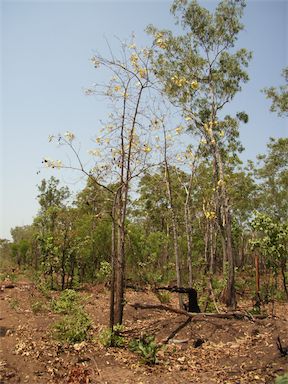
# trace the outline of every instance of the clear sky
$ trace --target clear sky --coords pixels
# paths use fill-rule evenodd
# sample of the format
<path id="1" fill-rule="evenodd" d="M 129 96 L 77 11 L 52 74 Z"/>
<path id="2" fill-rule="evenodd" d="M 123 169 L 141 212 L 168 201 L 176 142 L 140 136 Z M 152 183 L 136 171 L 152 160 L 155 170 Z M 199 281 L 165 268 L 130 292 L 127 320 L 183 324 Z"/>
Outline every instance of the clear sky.
<path id="1" fill-rule="evenodd" d="M 37 212 L 37 186 L 43 178 L 49 178 L 52 173 L 74 190 L 83 185 L 76 183 L 77 178 L 59 171 L 53 172 L 42 168 L 41 161 L 46 156 L 53 158 L 59 157 L 59 150 L 48 143 L 48 135 L 70 130 L 78 136 L 84 149 L 89 149 L 89 140 L 97 134 L 105 108 L 99 100 L 84 95 L 84 90 L 97 80 L 97 74 L 89 61 L 95 51 L 106 54 L 107 50 L 105 38 L 115 47 L 117 43 L 114 36 L 127 40 L 133 31 L 136 35 L 136 40 L 139 45 L 149 45 L 149 38 L 144 31 L 145 27 L 151 23 L 160 28 L 174 29 L 174 21 L 169 12 L 171 1 L 164 0 L 98 1 L 53 1 L 28 1 L 0 0 L 1 50 L 1 85 L 0 108 L 1 116 L 0 195 L 1 199 L 0 212 L 0 238 L 10 238 L 10 228 L 30 224 Z M 241 158 L 254 160 L 257 154 L 265 152 L 269 137 L 288 136 L 287 121 L 268 111 L 270 104 L 260 91 L 263 87 L 281 84 L 281 69 L 288 65 L 288 0 L 257 1 L 249 0 L 243 20 L 245 27 L 239 37 L 239 46 L 253 51 L 253 59 L 249 67 L 250 81 L 235 100 L 228 112 L 245 110 L 250 116 L 249 123 L 241 128 L 241 140 L 246 149 Z M 216 5 L 216 1 L 199 1 L 210 9 Z"/>

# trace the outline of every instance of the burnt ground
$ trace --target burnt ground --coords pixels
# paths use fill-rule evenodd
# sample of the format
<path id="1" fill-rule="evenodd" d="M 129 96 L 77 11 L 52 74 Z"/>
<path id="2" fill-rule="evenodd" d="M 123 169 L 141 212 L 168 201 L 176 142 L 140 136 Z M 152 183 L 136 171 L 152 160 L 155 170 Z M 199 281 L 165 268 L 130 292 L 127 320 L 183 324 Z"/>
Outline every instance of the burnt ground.
<path id="1" fill-rule="evenodd" d="M 158 363 L 152 366 L 148 366 L 140 362 L 138 356 L 126 348 L 105 348 L 98 342 L 98 333 L 106 326 L 109 315 L 109 307 L 108 303 L 109 291 L 101 285 L 87 286 L 81 294 L 88 296 L 85 306 L 93 321 L 92 337 L 90 341 L 73 345 L 62 345 L 52 338 L 51 325 L 60 317 L 49 309 L 49 301 L 31 282 L 23 280 L 11 285 L 14 288 L 8 288 L 9 282 L 2 283 L 0 294 L 0 384 L 17 383 L 58 384 L 79 383 L 120 384 L 193 383 L 211 384 L 218 383 L 233 384 L 274 383 L 275 377 L 288 371 L 288 357 L 281 357 L 276 345 L 276 340 L 279 335 L 284 345 L 288 345 L 288 303 L 275 303 L 274 316 L 271 316 L 271 308 L 266 306 L 267 318 L 261 320 L 247 317 L 243 320 L 211 318 L 192 321 L 174 337 L 173 342 L 168 344 L 158 352 Z M 158 300 L 152 292 L 136 292 L 128 289 L 126 297 L 127 302 L 124 320 L 126 338 L 136 337 L 143 333 L 155 335 L 157 341 L 161 342 L 186 320 L 186 316 L 159 310 L 136 310 L 128 305 L 137 302 L 158 304 Z M 239 311 L 251 307 L 251 303 L 240 302 Z M 203 339 L 204 343 L 199 347 L 194 347 L 196 339 Z M 40 301 L 42 309 L 35 314 L 35 308 Z M 176 306 L 176 298 L 169 304 Z"/>

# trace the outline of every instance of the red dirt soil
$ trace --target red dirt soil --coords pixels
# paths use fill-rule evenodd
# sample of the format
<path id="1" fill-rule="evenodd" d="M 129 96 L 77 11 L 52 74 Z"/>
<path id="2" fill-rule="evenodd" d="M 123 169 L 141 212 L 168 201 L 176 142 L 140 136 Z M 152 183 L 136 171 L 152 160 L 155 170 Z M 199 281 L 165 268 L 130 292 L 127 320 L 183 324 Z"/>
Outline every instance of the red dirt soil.
<path id="1" fill-rule="evenodd" d="M 35 285 L 27 281 L 21 281 L 14 284 L 14 288 L 3 288 L 10 286 L 7 281 L 2 283 L 0 294 L 0 383 L 75 384 L 99 383 L 104 384 L 162 384 L 191 383 L 212 384 L 217 383 L 233 384 L 274 383 L 275 377 L 288 371 L 288 357 L 281 357 L 276 345 L 276 340 L 279 335 L 284 345 L 288 345 L 288 303 L 276 303 L 273 318 L 270 314 L 271 308 L 267 307 L 268 317 L 262 320 L 248 318 L 243 320 L 210 318 L 199 320 L 194 319 L 174 337 L 173 342 L 168 344 L 158 352 L 158 363 L 152 367 L 141 363 L 138 356 L 126 348 L 104 348 L 98 341 L 98 332 L 106 326 L 109 317 L 108 290 L 102 286 L 87 286 L 81 294 L 90 295 L 85 307 L 94 322 L 92 341 L 69 345 L 62 345 L 52 338 L 51 326 L 60 316 L 49 310 L 49 303 Z M 153 292 L 136 292 L 128 289 L 126 296 L 127 303 L 124 317 L 125 335 L 127 339 L 138 336 L 142 333 L 155 335 L 157 341 L 161 342 L 166 338 L 182 323 L 186 320 L 185 316 L 158 310 L 136 310 L 128 305 L 135 302 L 159 303 Z M 46 307 L 38 313 L 32 313 L 33 303 L 46 301 Z M 204 343 L 198 348 L 193 347 L 196 339 L 204 339 Z M 245 310 L 245 304 L 241 303 L 239 310 Z M 176 298 L 169 304 L 176 307 Z"/>

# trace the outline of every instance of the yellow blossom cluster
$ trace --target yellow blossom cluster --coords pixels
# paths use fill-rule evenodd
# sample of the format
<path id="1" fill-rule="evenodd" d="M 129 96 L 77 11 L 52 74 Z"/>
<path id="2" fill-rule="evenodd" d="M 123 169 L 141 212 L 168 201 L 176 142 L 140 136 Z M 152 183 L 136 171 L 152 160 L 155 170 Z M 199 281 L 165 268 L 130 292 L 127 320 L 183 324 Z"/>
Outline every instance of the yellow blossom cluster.
<path id="1" fill-rule="evenodd" d="M 66 131 L 64 135 L 65 139 L 70 142 L 71 142 L 75 139 L 75 135 L 71 132 L 70 131 Z"/>
<path id="2" fill-rule="evenodd" d="M 208 131 L 209 129 L 212 130 L 212 128 L 216 127 L 218 124 L 219 123 L 215 120 L 211 121 L 209 121 L 203 125 L 205 131 Z"/>
<path id="3" fill-rule="evenodd" d="M 146 153 L 150 153 L 152 149 L 151 148 L 148 144 L 144 144 L 143 147 L 143 151 Z"/>
<path id="4" fill-rule="evenodd" d="M 192 89 L 197 90 L 199 86 L 198 82 L 195 80 L 191 82 L 190 85 Z"/>
<path id="5" fill-rule="evenodd" d="M 217 182 L 217 186 L 220 187 L 225 185 L 225 181 L 222 179 L 221 179 Z"/>
<path id="6" fill-rule="evenodd" d="M 147 72 L 146 68 L 144 68 L 140 67 L 139 62 L 139 58 L 137 54 L 133 53 L 130 57 L 130 61 L 134 69 L 139 75 L 142 78 L 147 78 Z"/>
<path id="7" fill-rule="evenodd" d="M 182 77 L 180 77 L 177 75 L 171 77 L 171 82 L 177 86 L 180 87 L 182 87 L 187 84 L 187 82 L 186 78 Z"/>
<path id="8" fill-rule="evenodd" d="M 95 57 L 97 56 L 93 56 L 91 59 L 91 63 L 93 64 L 95 68 L 98 68 L 100 65 L 100 61 Z"/>
<path id="9" fill-rule="evenodd" d="M 89 149 L 89 154 L 93 156 L 99 156 L 101 152 L 99 151 L 101 150 L 95 149 L 91 149 L 90 151 Z"/>
<path id="10" fill-rule="evenodd" d="M 163 33 L 159 32 L 156 36 L 155 43 L 159 48 L 166 49 L 168 46 L 167 42 L 163 39 Z"/>
<path id="11" fill-rule="evenodd" d="M 63 167 L 63 165 L 61 161 L 62 160 L 51 160 L 47 158 L 44 158 L 42 162 L 46 167 L 51 168 L 56 168 L 61 169 L 59 168 Z"/>
<path id="12" fill-rule="evenodd" d="M 214 220 L 216 217 L 216 212 L 214 211 L 204 211 L 205 218 L 209 220 Z"/>
<path id="13" fill-rule="evenodd" d="M 183 126 L 182 125 L 178 125 L 180 126 L 176 127 L 175 131 L 178 136 L 183 130 Z"/>
<path id="14" fill-rule="evenodd" d="M 198 82 L 195 80 L 194 80 L 191 82 L 188 81 L 185 77 L 181 77 L 177 75 L 175 75 L 171 77 L 171 82 L 175 85 L 180 88 L 188 84 L 193 90 L 197 90 L 199 86 Z"/>

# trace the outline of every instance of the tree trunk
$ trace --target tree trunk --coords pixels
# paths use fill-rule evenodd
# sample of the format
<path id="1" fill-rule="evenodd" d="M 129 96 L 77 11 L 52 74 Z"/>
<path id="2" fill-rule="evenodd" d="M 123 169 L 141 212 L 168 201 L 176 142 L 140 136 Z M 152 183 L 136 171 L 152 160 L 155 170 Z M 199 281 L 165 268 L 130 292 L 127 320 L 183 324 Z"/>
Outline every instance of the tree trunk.
<path id="1" fill-rule="evenodd" d="M 232 223 L 231 214 L 227 192 L 225 185 L 223 164 L 219 148 L 218 147 L 214 139 L 213 149 L 214 163 L 213 161 L 215 180 L 216 184 L 217 198 L 218 213 L 217 217 L 222 239 L 223 253 L 223 267 L 226 263 L 226 258 L 228 263 L 227 282 L 222 295 L 222 300 L 225 305 L 230 308 L 235 309 L 236 305 L 235 276 L 235 259 L 232 244 Z"/>
<path id="2" fill-rule="evenodd" d="M 174 254 L 175 258 L 176 276 L 177 285 L 178 287 L 182 286 L 181 276 L 180 259 L 179 255 L 178 238 L 178 234 L 177 221 L 176 217 L 173 197 L 173 193 L 171 184 L 171 180 L 169 168 L 167 158 L 167 149 L 166 132 L 164 127 L 164 156 L 165 174 L 165 178 L 167 191 L 167 195 L 169 203 L 169 207 L 171 214 L 172 226 L 173 236 Z M 178 294 L 179 306 L 182 310 L 184 307 L 183 299 L 181 293 Z"/>
<path id="3" fill-rule="evenodd" d="M 192 288 L 193 282 L 193 277 L 192 256 L 192 234 L 191 217 L 189 205 L 189 201 L 186 200 L 185 205 L 185 225 L 187 244 L 187 257 L 188 271 L 188 275 L 189 287 Z"/>
<path id="4" fill-rule="evenodd" d="M 209 230 L 210 238 L 210 260 L 209 271 L 212 275 L 214 273 L 216 269 L 215 266 L 215 261 L 216 243 L 216 235 L 214 232 L 215 227 L 214 222 L 211 221 L 210 224 L 210 232 Z"/>

